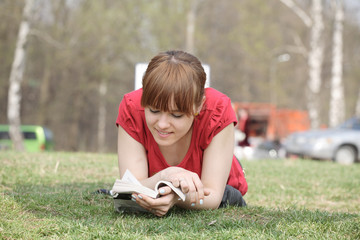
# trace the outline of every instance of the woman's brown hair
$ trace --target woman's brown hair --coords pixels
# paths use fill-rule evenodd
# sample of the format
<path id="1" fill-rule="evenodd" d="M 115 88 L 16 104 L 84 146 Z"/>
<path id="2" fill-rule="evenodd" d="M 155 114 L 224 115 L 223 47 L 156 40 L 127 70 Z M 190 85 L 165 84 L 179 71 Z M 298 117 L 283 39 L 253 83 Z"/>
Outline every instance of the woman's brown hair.
<path id="1" fill-rule="evenodd" d="M 143 92 L 141 100 L 141 105 L 144 107 L 152 107 L 158 110 L 166 112 L 176 111 L 184 113 L 188 115 L 195 115 L 194 105 L 196 107 L 200 106 L 204 95 L 204 87 L 206 79 L 206 75 L 200 61 L 194 56 L 188 53 L 181 51 L 168 51 L 159 54 L 153 58 L 150 62 L 143 78 Z"/>

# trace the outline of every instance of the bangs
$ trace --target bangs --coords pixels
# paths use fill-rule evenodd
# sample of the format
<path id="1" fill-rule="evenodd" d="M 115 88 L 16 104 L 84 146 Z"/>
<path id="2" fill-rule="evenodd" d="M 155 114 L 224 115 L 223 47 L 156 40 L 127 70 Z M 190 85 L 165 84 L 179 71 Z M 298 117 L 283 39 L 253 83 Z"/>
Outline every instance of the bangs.
<path id="1" fill-rule="evenodd" d="M 160 63 L 155 69 L 148 69 L 143 80 L 143 92 L 141 102 L 142 107 L 151 107 L 157 110 L 168 112 L 181 112 L 187 115 L 191 115 L 194 114 L 194 107 L 198 100 L 199 99 L 195 99 L 196 94 L 196 86 L 194 82 L 195 74 L 196 74 L 193 70 L 190 65 L 183 64 L 179 64 L 172 62 L 165 62 Z"/>

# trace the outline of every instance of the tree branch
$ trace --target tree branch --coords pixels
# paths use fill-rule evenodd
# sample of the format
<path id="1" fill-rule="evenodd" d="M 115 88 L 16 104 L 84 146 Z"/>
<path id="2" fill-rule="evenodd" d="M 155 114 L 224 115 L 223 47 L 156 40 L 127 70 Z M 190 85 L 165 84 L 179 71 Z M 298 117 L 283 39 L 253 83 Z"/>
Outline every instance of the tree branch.
<path id="1" fill-rule="evenodd" d="M 60 42 L 57 41 L 49 35 L 43 32 L 36 29 L 31 29 L 29 34 L 36 36 L 53 46 L 59 49 L 61 49 L 65 48 L 65 45 Z"/>
<path id="2" fill-rule="evenodd" d="M 280 1 L 294 12 L 303 22 L 307 27 L 311 27 L 312 25 L 312 20 L 309 16 L 308 14 L 295 4 L 293 0 L 280 0 Z"/>

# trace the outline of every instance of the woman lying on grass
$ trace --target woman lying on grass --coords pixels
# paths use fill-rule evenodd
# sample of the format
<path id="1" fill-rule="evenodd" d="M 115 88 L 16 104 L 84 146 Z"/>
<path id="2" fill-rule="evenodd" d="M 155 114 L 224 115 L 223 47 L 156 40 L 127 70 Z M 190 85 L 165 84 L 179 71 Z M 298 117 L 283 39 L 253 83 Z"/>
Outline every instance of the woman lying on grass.
<path id="1" fill-rule="evenodd" d="M 187 196 L 185 202 L 179 201 L 177 195 L 167 186 L 160 189 L 161 198 L 153 199 L 144 195 L 133 193 L 132 198 L 137 204 L 158 216 L 164 216 L 174 205 L 189 209 L 214 209 L 229 205 L 246 206 L 243 197 L 247 191 L 247 185 L 241 165 L 233 154 L 234 144 L 234 126 L 237 122 L 230 100 L 227 96 L 211 88 L 204 88 L 206 80 L 206 75 L 200 62 L 196 57 L 181 51 L 170 51 L 156 55 L 150 62 L 143 78 L 143 88 L 126 94 L 120 104 L 116 123 L 118 127 L 118 156 L 119 168 L 121 177 L 128 168 L 138 180 L 144 185 L 151 188 L 160 180 L 166 180 L 172 182 L 176 187 L 180 187 Z"/>

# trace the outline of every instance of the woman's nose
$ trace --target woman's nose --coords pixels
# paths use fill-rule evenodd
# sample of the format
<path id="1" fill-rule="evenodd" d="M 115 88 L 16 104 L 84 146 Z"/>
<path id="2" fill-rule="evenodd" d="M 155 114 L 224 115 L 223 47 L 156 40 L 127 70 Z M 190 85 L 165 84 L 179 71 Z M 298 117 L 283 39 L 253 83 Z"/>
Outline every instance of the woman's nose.
<path id="1" fill-rule="evenodd" d="M 158 124 L 159 128 L 164 129 L 165 129 L 170 126 L 169 117 L 167 113 L 161 113 L 158 120 Z"/>

